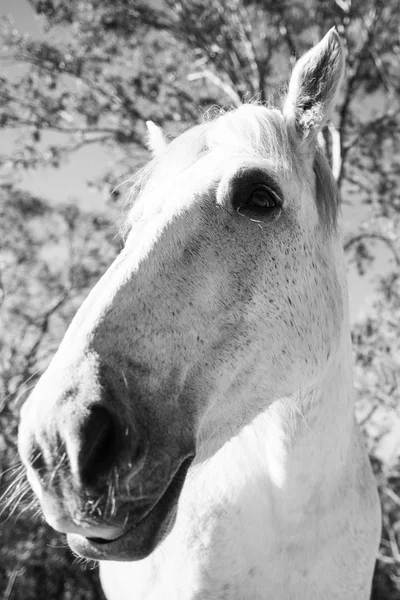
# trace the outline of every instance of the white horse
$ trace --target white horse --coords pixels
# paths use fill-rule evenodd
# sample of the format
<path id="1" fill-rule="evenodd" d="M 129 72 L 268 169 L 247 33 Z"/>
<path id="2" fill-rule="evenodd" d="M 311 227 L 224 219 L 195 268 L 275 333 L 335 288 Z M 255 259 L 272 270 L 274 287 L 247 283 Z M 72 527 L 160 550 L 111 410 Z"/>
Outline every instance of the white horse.
<path id="1" fill-rule="evenodd" d="M 353 413 L 352 362 L 344 259 L 338 231 L 338 193 L 332 176 L 317 144 L 317 135 L 328 119 L 341 78 L 344 60 L 339 38 L 334 29 L 295 65 L 283 111 L 249 104 L 189 130 L 167 146 L 154 125 L 149 132 L 155 156 L 136 181 L 137 198 L 131 210 L 125 248 L 81 306 L 52 362 L 23 409 L 20 430 L 20 454 L 48 524 L 67 534 L 70 547 L 79 555 L 100 560 L 102 585 L 109 600 L 271 599 L 276 600 L 368 600 L 380 533 L 379 502 L 370 465 Z"/>

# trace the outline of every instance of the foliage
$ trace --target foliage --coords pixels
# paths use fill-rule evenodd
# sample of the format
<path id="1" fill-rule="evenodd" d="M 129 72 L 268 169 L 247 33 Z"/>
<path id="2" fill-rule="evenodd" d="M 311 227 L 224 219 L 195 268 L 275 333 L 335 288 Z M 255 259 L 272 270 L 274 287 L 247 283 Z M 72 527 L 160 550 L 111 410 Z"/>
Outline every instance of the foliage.
<path id="1" fill-rule="evenodd" d="M 353 327 L 358 409 L 367 437 L 384 507 L 384 533 L 375 584 L 374 598 L 400 598 L 400 553 L 398 549 L 400 516 L 398 447 L 387 432 L 400 424 L 399 405 L 400 231 L 400 80 L 397 0 L 283 0 L 114 0 L 29 0 L 32 7 L 41 16 L 45 34 L 38 40 L 19 33 L 8 20 L 3 22 L 1 58 L 11 66 L 0 79 L 0 127 L 5 134 L 19 133 L 16 149 L 0 157 L 0 175 L 6 183 L 0 189 L 1 295 L 0 313 L 5 332 L 0 341 L 1 390 L 0 395 L 0 448 L 3 470 L 13 464 L 17 406 L 53 354 L 67 324 L 82 299 L 117 251 L 108 217 L 85 214 L 74 205 L 56 208 L 17 190 L 18 173 L 45 165 L 56 167 L 81 148 L 94 144 L 106 144 L 114 152 L 115 162 L 99 184 L 119 199 L 115 184 L 132 174 L 132 164 L 145 161 L 145 120 L 150 119 L 162 124 L 167 132 L 176 132 L 201 119 L 203 112 L 214 105 L 227 107 L 240 104 L 243 99 L 278 100 L 294 59 L 335 24 L 347 51 L 347 74 L 337 112 L 322 138 L 345 204 L 361 203 L 369 208 L 369 216 L 354 230 L 346 229 L 345 248 L 360 273 L 367 273 L 379 247 L 386 246 L 392 257 L 391 272 L 382 279 L 367 315 Z M 6 561 L 3 543 L 0 584 L 5 590 L 10 577 L 5 571 L 15 572 Z M 67 598 L 71 592 L 48 591 L 47 597 Z M 26 519 L 22 521 L 18 534 L 28 526 L 30 541 L 34 537 Z M 11 536 L 8 524 L 4 536 Z"/>
<path id="2" fill-rule="evenodd" d="M 24 481 L 15 477 L 17 461 L 16 436 L 18 414 L 17 407 L 35 383 L 57 347 L 68 323 L 87 293 L 115 256 L 118 244 L 108 218 L 98 214 L 84 214 L 74 205 L 54 207 L 37 198 L 9 187 L 2 187 L 0 191 L 0 235 L 1 291 L 0 314 L 3 325 L 0 347 L 0 484 L 2 493 L 10 483 L 17 493 L 23 491 L 22 501 L 18 509 L 21 513 L 17 526 L 13 521 L 12 495 L 3 508 L 0 550 L 0 588 L 6 598 L 13 596 L 32 600 L 41 597 L 63 599 L 78 597 L 88 600 L 101 594 L 94 572 L 77 565 L 64 543 L 60 548 L 60 537 L 45 524 L 35 521 Z"/>
<path id="3" fill-rule="evenodd" d="M 55 351 L 67 324 L 82 301 L 88 288 L 94 285 L 102 271 L 106 269 L 116 252 L 116 244 L 112 237 L 112 229 L 101 215 L 81 214 L 76 206 L 51 207 L 44 202 L 25 193 L 8 189 L 0 191 L 0 236 L 3 244 L 0 249 L 1 271 L 1 302 L 0 309 L 3 323 L 13 325 L 5 328 L 0 344 L 1 396 L 4 404 L 17 393 L 21 393 L 26 381 L 32 386 L 35 373 L 41 371 Z"/>
<path id="4" fill-rule="evenodd" d="M 36 600 L 42 598 L 54 600 L 74 600 L 78 598 L 82 600 L 103 600 L 104 598 L 98 579 L 97 571 L 94 570 L 95 565 L 83 561 L 79 563 L 72 555 L 68 549 L 66 543 L 60 543 L 60 535 L 53 531 L 44 523 L 32 520 L 29 515 L 19 519 L 18 528 L 10 520 L 2 525 L 2 542 L 0 550 L 1 561 L 0 565 L 0 588 L 3 592 L 3 598 L 7 600 L 11 598 L 22 598 L 26 600 Z"/>

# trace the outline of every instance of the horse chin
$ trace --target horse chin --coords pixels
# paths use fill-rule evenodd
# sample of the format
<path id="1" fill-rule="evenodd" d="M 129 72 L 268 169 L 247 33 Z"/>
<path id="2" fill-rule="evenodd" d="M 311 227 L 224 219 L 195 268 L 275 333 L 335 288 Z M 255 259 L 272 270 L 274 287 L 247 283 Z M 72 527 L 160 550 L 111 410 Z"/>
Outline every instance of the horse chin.
<path id="1" fill-rule="evenodd" d="M 67 534 L 67 541 L 72 551 L 79 555 L 89 559 L 100 560 L 127 561 L 141 560 L 149 556 L 170 532 L 175 522 L 178 502 L 187 473 L 193 459 L 192 455 L 183 461 L 171 481 L 151 509 L 138 521 L 134 523 L 127 521 L 125 530 L 120 536 L 113 540 L 109 540 L 97 538 L 89 538 L 76 534 Z"/>

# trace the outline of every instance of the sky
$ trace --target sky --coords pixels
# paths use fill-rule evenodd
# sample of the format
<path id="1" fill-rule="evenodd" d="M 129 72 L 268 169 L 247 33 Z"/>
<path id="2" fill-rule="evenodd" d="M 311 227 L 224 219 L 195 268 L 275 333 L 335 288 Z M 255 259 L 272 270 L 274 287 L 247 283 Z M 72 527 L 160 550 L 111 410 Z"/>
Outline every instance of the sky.
<path id="1" fill-rule="evenodd" d="M 25 175 L 20 182 L 20 186 L 52 202 L 77 202 L 82 209 L 101 209 L 106 199 L 94 188 L 87 185 L 87 181 L 95 179 L 111 167 L 116 158 L 105 147 L 92 145 L 77 152 L 64 164 L 59 169 L 49 168 L 32 170 Z M 348 274 L 349 280 L 350 314 L 351 320 L 355 320 L 365 309 L 371 301 L 373 291 L 377 278 L 387 270 L 391 259 L 389 251 L 381 245 L 376 247 L 377 257 L 368 277 L 360 277 L 353 266 L 349 266 Z M 28 33 L 35 37 L 42 37 L 42 20 L 33 11 L 26 0 L 0 0 L 0 16 L 7 14 L 11 16 L 18 30 L 22 33 Z M 346 227 L 350 230 L 357 230 L 357 225 L 367 218 L 367 209 L 359 205 L 355 204 L 351 206 L 343 206 L 343 214 Z M 0 138 L 0 152 L 4 153 L 12 140 L 3 132 Z M 6 68 L 2 66 L 3 73 Z"/>
<path id="2" fill-rule="evenodd" d="M 59 169 L 49 168 L 42 168 L 30 171 L 22 178 L 20 186 L 46 199 L 60 203 L 79 201 L 81 206 L 88 209 L 95 209 L 103 206 L 105 200 L 93 186 L 87 185 L 87 181 L 95 180 L 111 167 L 116 160 L 107 148 L 96 145 L 90 145 L 73 154 Z M 43 18 L 36 15 L 26 0 L 0 0 L 0 15 L 6 15 L 11 16 L 18 30 L 22 33 L 26 33 L 39 38 L 43 37 L 42 26 Z M 2 134 L 0 141 L 0 152 L 4 152 L 4 148 L 11 145 L 14 139 L 11 133 Z M 2 71 L 7 74 L 7 66 L 2 65 Z M 8 68 L 15 69 L 15 65 Z M 65 138 L 59 135 L 60 140 Z"/>
<path id="3" fill-rule="evenodd" d="M 41 35 L 40 20 L 34 14 L 33 10 L 25 0 L 0 0 L 0 14 L 10 14 L 13 18 L 18 29 L 22 32 L 26 32 L 35 35 Z"/>

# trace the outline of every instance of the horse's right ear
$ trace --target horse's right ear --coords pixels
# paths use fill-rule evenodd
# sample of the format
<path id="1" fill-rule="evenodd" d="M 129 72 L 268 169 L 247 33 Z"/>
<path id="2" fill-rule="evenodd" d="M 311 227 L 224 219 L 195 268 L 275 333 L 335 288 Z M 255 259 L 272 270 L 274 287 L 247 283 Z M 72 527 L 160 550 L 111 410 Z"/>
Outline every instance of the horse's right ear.
<path id="1" fill-rule="evenodd" d="M 293 126 L 301 140 L 308 138 L 314 141 L 317 135 L 329 118 L 334 105 L 344 70 L 344 53 L 339 36 L 335 28 L 332 28 L 318 44 L 304 55 L 295 65 L 289 84 L 289 88 L 283 111 L 285 118 L 289 126 Z"/>
<path id="2" fill-rule="evenodd" d="M 168 145 L 161 128 L 157 126 L 154 122 L 150 121 L 146 121 L 147 131 L 148 132 L 147 139 L 147 144 L 150 151 L 152 152 L 153 156 L 158 156 Z"/>

